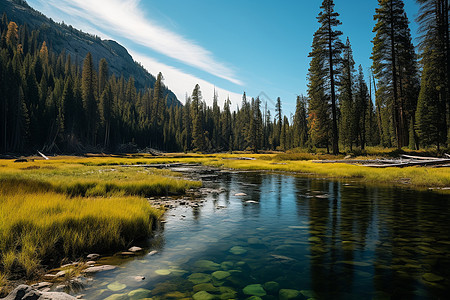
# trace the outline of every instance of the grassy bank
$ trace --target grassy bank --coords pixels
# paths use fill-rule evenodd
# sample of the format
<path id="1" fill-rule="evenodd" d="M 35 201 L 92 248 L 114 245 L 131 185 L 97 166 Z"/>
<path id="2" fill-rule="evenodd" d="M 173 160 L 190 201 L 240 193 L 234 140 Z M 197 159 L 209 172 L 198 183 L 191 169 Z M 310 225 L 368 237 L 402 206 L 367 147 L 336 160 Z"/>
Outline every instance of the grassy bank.
<path id="1" fill-rule="evenodd" d="M 0 160 L 0 287 L 6 284 L 6 279 L 33 278 L 47 265 L 54 265 L 65 259 L 76 259 L 89 252 L 102 252 L 125 248 L 135 241 L 150 236 L 153 223 L 162 215 L 162 211 L 151 207 L 145 197 L 160 195 L 182 194 L 188 188 L 199 187 L 202 183 L 182 179 L 178 174 L 163 170 L 140 169 L 120 167 L 114 168 L 94 165 L 95 158 L 59 158 L 46 161 L 40 160 L 17 163 L 11 160 Z"/>

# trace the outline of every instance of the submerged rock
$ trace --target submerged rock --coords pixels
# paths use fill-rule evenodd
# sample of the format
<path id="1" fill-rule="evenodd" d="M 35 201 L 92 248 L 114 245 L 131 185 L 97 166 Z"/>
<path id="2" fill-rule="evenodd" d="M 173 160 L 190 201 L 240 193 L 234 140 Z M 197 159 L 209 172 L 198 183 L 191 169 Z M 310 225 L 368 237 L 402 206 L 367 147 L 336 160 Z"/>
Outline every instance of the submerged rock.
<path id="1" fill-rule="evenodd" d="M 114 294 L 112 295 L 108 296 L 110 297 L 105 298 L 105 300 L 127 300 L 129 299 L 127 295 L 128 294 Z"/>
<path id="2" fill-rule="evenodd" d="M 248 251 L 246 249 L 240 246 L 235 246 L 233 247 L 228 251 L 235 255 L 239 255 L 244 254 Z"/>
<path id="3" fill-rule="evenodd" d="M 244 294 L 248 295 L 257 296 L 264 296 L 267 294 L 261 284 L 254 284 L 246 286 L 243 290 Z"/>
<path id="4" fill-rule="evenodd" d="M 210 282 L 212 278 L 211 275 L 206 274 L 202 273 L 194 273 L 188 276 L 188 280 L 195 284 L 206 283 L 206 282 Z"/>
<path id="5" fill-rule="evenodd" d="M 279 299 L 282 300 L 295 299 L 299 297 L 300 295 L 300 291 L 291 289 L 281 289 L 279 292 Z"/>
<path id="6" fill-rule="evenodd" d="M 193 299 L 196 300 L 211 300 L 215 299 L 215 296 L 212 295 L 205 291 L 200 291 L 193 295 Z"/>
<path id="7" fill-rule="evenodd" d="M 12 291 L 7 297 L 3 298 L 3 300 L 26 300 L 30 299 L 35 300 L 76 300 L 76 298 L 65 293 L 59 292 L 44 292 L 34 289 L 30 286 L 26 285 L 20 285 Z"/>
<path id="8" fill-rule="evenodd" d="M 194 265 L 197 268 L 202 269 L 206 271 L 217 271 L 220 267 L 220 265 L 212 261 L 206 260 L 199 260 L 195 262 Z"/>
<path id="9" fill-rule="evenodd" d="M 142 288 L 140 288 L 135 290 L 134 290 L 128 293 L 128 296 L 130 300 L 136 300 L 145 298 L 150 296 L 151 292 L 150 290 Z"/>
<path id="10" fill-rule="evenodd" d="M 168 269 L 158 269 L 160 270 L 156 270 L 155 273 L 159 275 L 165 276 L 171 274 L 172 271 Z"/>
<path id="11" fill-rule="evenodd" d="M 112 283 L 107 286 L 109 290 L 114 291 L 118 291 L 126 288 L 126 285 L 116 281 Z"/>
<path id="12" fill-rule="evenodd" d="M 200 283 L 202 284 L 198 284 L 193 287 L 194 292 L 202 291 L 211 292 L 218 292 L 219 290 L 218 288 L 214 286 L 210 283 Z"/>
<path id="13" fill-rule="evenodd" d="M 269 293 L 274 294 L 278 292 L 279 290 L 279 284 L 277 282 L 273 281 L 269 281 L 264 284 L 264 289 Z"/>
<path id="14" fill-rule="evenodd" d="M 223 271 L 217 271 L 213 273 L 212 272 L 212 276 L 216 279 L 219 280 L 223 280 L 231 275 L 229 272 Z"/>

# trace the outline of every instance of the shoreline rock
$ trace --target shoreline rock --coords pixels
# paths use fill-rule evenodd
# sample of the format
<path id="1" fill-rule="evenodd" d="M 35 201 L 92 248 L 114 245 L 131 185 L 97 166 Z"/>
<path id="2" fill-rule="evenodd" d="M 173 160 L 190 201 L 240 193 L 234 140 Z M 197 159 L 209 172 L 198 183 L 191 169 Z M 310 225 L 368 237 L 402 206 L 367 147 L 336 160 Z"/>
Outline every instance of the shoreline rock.
<path id="1" fill-rule="evenodd" d="M 77 298 L 65 293 L 61 292 L 45 292 L 37 290 L 27 285 L 20 285 L 14 289 L 9 295 L 1 300 L 23 300 L 27 299 L 40 300 L 76 300 Z"/>

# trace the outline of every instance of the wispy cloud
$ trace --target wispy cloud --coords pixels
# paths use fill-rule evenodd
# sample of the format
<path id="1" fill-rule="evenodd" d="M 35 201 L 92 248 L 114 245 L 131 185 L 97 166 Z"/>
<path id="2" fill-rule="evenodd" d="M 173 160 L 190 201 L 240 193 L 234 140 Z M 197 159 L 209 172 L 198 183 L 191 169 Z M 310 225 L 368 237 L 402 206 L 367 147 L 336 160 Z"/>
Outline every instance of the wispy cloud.
<path id="1" fill-rule="evenodd" d="M 130 53 L 136 61 L 139 61 L 143 66 L 149 70 L 157 70 L 163 74 L 165 80 L 164 82 L 166 86 L 173 91 L 180 101 L 184 102 L 186 94 L 190 96 L 196 84 L 199 84 L 202 92 L 203 98 L 208 105 L 212 105 L 214 89 L 219 96 L 219 104 L 223 105 L 225 99 L 229 98 L 232 103 L 232 109 L 234 109 L 241 103 L 242 95 L 237 93 L 231 92 L 216 86 L 204 80 L 198 78 L 193 75 L 184 72 L 176 68 L 164 64 L 154 59 L 140 53 L 130 51 Z"/>
<path id="2" fill-rule="evenodd" d="M 150 20 L 146 18 L 140 6 L 140 0 L 47 0 L 47 4 L 51 5 L 70 15 L 76 15 L 85 19 L 106 31 L 114 33 L 169 57 L 218 77 L 239 85 L 244 85 L 237 77 L 233 69 L 224 63 L 217 60 L 212 53 L 195 42 L 167 29 L 157 25 Z"/>

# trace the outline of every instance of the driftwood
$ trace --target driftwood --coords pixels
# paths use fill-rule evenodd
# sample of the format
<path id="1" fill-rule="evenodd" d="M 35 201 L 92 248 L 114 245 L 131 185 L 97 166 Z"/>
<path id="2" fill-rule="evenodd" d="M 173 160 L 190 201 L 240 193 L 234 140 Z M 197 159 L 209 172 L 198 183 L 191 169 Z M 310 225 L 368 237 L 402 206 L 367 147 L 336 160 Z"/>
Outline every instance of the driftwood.
<path id="1" fill-rule="evenodd" d="M 437 160 L 431 160 L 411 161 L 407 161 L 398 163 L 386 164 L 378 165 L 380 164 L 372 164 L 364 165 L 364 166 L 377 168 L 398 167 L 400 168 L 412 166 L 440 166 L 447 165 L 450 163 L 450 159 L 439 159 Z"/>
<path id="2" fill-rule="evenodd" d="M 405 155 L 401 155 L 401 159 L 397 160 L 382 159 L 368 160 L 353 160 L 349 159 L 339 160 L 328 160 L 312 161 L 318 163 L 342 163 L 349 164 L 360 165 L 368 167 L 381 168 L 396 167 L 400 168 L 412 166 L 430 166 L 435 168 L 450 167 L 450 155 L 446 154 L 444 155 L 448 158 L 425 157 Z"/>
<path id="3" fill-rule="evenodd" d="M 39 155 L 43 157 L 45 160 L 49 160 L 49 158 L 39 151 L 37 151 Z"/>

